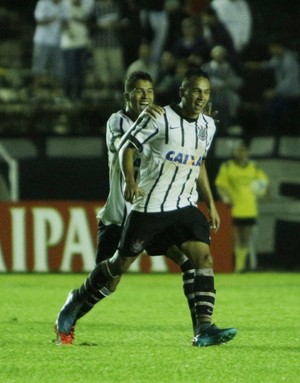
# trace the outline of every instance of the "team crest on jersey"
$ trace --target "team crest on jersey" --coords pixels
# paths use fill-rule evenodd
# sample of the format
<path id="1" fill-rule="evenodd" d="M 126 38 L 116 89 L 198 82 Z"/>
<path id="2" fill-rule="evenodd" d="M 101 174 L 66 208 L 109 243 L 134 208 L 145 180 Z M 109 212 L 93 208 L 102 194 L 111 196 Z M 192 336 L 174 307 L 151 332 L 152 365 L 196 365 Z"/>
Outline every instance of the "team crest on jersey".
<path id="1" fill-rule="evenodd" d="M 206 140 L 207 136 L 207 129 L 203 126 L 200 125 L 200 128 L 197 124 L 197 128 L 198 136 L 199 140 L 203 140 L 202 141 Z"/>
<path id="2" fill-rule="evenodd" d="M 181 152 L 169 151 L 166 155 L 166 160 L 176 163 L 181 164 L 193 166 L 200 166 L 202 161 L 202 156 L 198 156 L 196 155 L 183 153 Z"/>
<path id="3" fill-rule="evenodd" d="M 131 251 L 136 254 L 140 253 L 144 248 L 144 241 L 142 240 L 137 239 L 135 240 L 131 243 L 130 250 Z"/>

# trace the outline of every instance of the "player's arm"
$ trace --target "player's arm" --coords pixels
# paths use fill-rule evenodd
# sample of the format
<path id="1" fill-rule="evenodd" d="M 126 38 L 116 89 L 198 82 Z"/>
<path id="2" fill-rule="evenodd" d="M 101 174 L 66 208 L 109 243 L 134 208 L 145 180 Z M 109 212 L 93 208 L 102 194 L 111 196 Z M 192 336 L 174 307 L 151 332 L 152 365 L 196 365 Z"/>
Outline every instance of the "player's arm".
<path id="1" fill-rule="evenodd" d="M 158 116 L 164 114 L 164 110 L 161 106 L 153 104 L 151 105 L 150 105 L 139 115 L 137 119 L 127 132 L 126 132 L 118 142 L 117 146 L 117 150 L 119 151 L 125 143 L 130 135 L 134 131 L 136 127 L 142 120 L 146 116 L 147 116 L 153 119 L 157 118 Z"/>
<path id="2" fill-rule="evenodd" d="M 207 207 L 209 211 L 211 223 L 211 227 L 216 231 L 219 229 L 220 223 L 220 218 L 215 205 L 209 181 L 205 164 L 205 161 L 203 161 L 200 167 L 200 171 L 198 179 L 198 185 L 201 196 Z"/>
<path id="3" fill-rule="evenodd" d="M 124 189 L 124 197 L 126 201 L 132 202 L 140 193 L 134 175 L 134 156 L 137 149 L 128 141 L 120 150 L 119 155 L 120 165 L 125 184 Z"/>

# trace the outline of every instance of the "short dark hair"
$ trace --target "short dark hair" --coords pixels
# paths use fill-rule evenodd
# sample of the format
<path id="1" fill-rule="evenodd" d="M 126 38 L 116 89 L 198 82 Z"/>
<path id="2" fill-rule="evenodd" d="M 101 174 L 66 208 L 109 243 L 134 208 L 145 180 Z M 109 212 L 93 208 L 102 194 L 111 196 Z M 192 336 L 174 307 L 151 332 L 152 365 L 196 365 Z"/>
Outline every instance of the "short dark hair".
<path id="1" fill-rule="evenodd" d="M 125 81 L 124 88 L 125 88 L 125 92 L 128 92 L 132 91 L 135 87 L 135 83 L 139 80 L 144 80 L 153 83 L 153 80 L 150 74 L 146 72 L 142 71 L 134 71 L 128 75 Z"/>
<path id="2" fill-rule="evenodd" d="M 198 77 L 207 78 L 205 79 L 209 80 L 209 75 L 204 71 L 201 68 L 197 67 L 198 68 L 192 67 L 194 68 L 191 68 L 186 71 L 182 81 L 182 85 L 185 82 L 189 82 L 191 78 L 195 78 L 193 77 L 200 78 Z"/>

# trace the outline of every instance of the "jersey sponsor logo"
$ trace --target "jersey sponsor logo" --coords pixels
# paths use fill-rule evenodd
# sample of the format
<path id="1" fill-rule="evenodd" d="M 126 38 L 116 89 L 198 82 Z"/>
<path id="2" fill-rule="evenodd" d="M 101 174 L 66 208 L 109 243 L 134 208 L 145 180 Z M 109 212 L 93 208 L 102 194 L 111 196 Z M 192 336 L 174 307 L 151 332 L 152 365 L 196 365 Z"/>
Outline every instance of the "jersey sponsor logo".
<path id="1" fill-rule="evenodd" d="M 180 129 L 180 127 L 178 126 L 170 126 L 170 129 Z"/>
<path id="2" fill-rule="evenodd" d="M 176 153 L 175 151 L 169 151 L 166 155 L 166 160 L 173 162 L 175 162 L 181 164 L 193 166 L 200 166 L 202 161 L 202 156 L 195 156 L 191 154 L 182 153 L 180 152 Z"/>

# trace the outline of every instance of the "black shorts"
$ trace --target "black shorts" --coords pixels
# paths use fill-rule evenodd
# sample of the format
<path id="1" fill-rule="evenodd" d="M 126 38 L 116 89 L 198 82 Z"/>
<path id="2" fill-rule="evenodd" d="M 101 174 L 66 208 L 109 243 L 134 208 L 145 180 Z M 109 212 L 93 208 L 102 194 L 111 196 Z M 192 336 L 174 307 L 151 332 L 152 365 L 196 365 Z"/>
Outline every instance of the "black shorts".
<path id="1" fill-rule="evenodd" d="M 166 241 L 166 243 L 178 245 L 178 247 L 183 243 L 189 240 L 199 241 L 210 244 L 210 239 L 209 224 L 203 213 L 196 206 L 191 206 L 168 212 L 158 213 L 145 213 L 132 211 L 129 215 L 124 228 L 119 246 L 120 254 L 125 257 L 136 256 L 150 244 L 155 247 L 155 236 L 162 236 Z"/>
<path id="2" fill-rule="evenodd" d="M 96 260 L 96 264 L 113 256 L 118 247 L 122 232 L 122 227 L 114 224 L 109 225 L 105 225 L 100 221 L 98 225 L 97 236 L 97 241 Z"/>
<path id="3" fill-rule="evenodd" d="M 252 226 L 256 225 L 257 221 L 257 219 L 255 218 L 234 218 L 232 219 L 233 225 L 238 226 Z"/>
<path id="4" fill-rule="evenodd" d="M 169 236 L 167 232 L 163 232 L 165 233 L 158 234 L 153 237 L 147 245 L 145 251 L 146 249 L 147 254 L 151 256 L 162 255 L 166 255 L 168 250 L 171 246 L 175 245 L 174 240 Z"/>
<path id="5" fill-rule="evenodd" d="M 99 222 L 97 232 L 97 241 L 96 260 L 96 264 L 113 256 L 118 247 L 121 237 L 123 227 L 113 224 L 109 225 L 105 225 L 101 222 Z M 167 233 L 163 233 L 153 237 L 153 239 L 147 246 L 146 250 L 147 254 L 152 256 L 159 255 L 166 255 L 167 251 L 170 247 L 174 245 L 174 241 L 170 238 Z"/>

